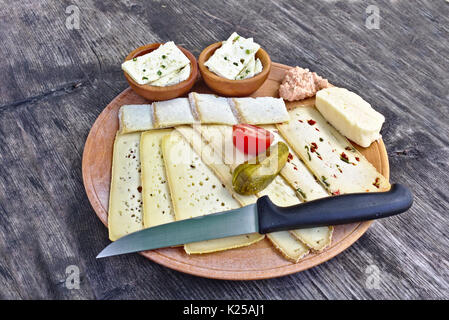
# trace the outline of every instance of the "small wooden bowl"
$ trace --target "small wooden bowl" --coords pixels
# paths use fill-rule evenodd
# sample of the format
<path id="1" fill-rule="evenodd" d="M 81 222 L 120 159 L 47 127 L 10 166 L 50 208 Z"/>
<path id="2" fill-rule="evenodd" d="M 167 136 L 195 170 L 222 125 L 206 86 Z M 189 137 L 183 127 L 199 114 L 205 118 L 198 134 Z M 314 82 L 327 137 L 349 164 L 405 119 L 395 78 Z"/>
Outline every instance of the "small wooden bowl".
<path id="1" fill-rule="evenodd" d="M 149 100 L 156 101 L 167 100 L 182 96 L 188 93 L 195 83 L 198 77 L 198 68 L 197 61 L 194 55 L 187 50 L 179 46 L 177 47 L 184 53 L 191 63 L 191 72 L 189 78 L 177 84 L 169 86 L 162 87 L 147 85 L 149 84 L 143 85 L 139 84 L 125 72 L 123 72 L 131 88 L 139 95 Z M 126 57 L 125 61 L 144 55 L 157 49 L 162 43 L 153 43 L 151 44 L 145 45 L 138 48 L 133 51 Z"/>
<path id="2" fill-rule="evenodd" d="M 206 47 L 201 53 L 198 60 L 199 67 L 201 75 L 208 87 L 221 95 L 228 96 L 247 96 L 256 91 L 266 81 L 271 69 L 271 60 L 267 52 L 261 48 L 256 52 L 256 58 L 259 58 L 263 66 L 262 72 L 251 78 L 240 80 L 230 80 L 219 76 L 209 70 L 204 64 L 222 44 L 222 42 L 217 42 Z"/>

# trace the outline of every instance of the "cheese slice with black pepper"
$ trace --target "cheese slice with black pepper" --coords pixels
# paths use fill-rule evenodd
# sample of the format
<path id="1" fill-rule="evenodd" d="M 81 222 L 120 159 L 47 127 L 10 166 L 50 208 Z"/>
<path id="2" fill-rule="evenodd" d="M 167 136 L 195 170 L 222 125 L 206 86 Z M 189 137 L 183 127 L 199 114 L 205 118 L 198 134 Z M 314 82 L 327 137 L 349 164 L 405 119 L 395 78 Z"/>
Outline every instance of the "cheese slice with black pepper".
<path id="1" fill-rule="evenodd" d="M 329 193 L 335 195 L 347 193 L 385 191 L 390 188 L 390 184 L 359 151 L 352 146 L 350 142 L 328 123 L 314 107 L 298 107 L 289 111 L 290 121 L 287 123 L 277 125 L 279 131 L 288 143 L 302 159 L 307 166 Z"/>
<path id="2" fill-rule="evenodd" d="M 140 168 L 140 154 L 139 150 L 140 138 L 140 133 L 121 134 L 117 133 L 114 144 L 112 166 L 110 194 L 108 216 L 109 237 L 112 242 L 128 234 L 139 230 L 143 228 L 142 219 L 142 206 Z"/>
<path id="3" fill-rule="evenodd" d="M 143 211 L 143 223 L 145 228 L 151 227 L 176 221 L 175 219 L 166 173 L 162 152 L 162 138 L 172 132 L 172 129 L 162 129 L 143 132 L 141 136 L 140 145 L 141 172 Z"/>
<path id="4" fill-rule="evenodd" d="M 175 131 L 174 133 L 164 137 L 162 141 L 162 147 L 165 166 L 176 220 L 188 219 L 208 214 L 234 209 L 240 207 L 240 204 L 234 199 L 225 186 L 214 173 L 202 160 L 198 154 L 192 149 L 190 145 L 182 136 L 179 132 Z M 189 254 L 206 253 L 225 250 L 249 245 L 259 240 L 263 237 L 259 234 L 249 234 L 184 244 L 185 251 Z"/>

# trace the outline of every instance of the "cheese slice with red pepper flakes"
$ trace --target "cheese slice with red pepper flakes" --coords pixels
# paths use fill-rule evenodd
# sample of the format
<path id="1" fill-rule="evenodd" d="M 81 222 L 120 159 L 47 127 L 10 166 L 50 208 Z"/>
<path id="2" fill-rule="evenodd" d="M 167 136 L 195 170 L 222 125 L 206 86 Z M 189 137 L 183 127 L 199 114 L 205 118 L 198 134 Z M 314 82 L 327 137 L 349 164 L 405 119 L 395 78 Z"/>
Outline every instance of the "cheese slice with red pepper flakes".
<path id="1" fill-rule="evenodd" d="M 333 195 L 348 193 L 387 191 L 390 187 L 389 182 L 376 170 L 372 164 L 368 162 L 364 156 L 351 145 L 349 141 L 327 122 L 315 107 L 298 107 L 289 111 L 290 122 L 276 125 L 280 133 L 300 157 L 329 193 Z"/>
<path id="2" fill-rule="evenodd" d="M 208 214 L 234 209 L 241 206 L 232 196 L 232 195 L 209 167 L 204 163 L 200 157 L 178 131 L 174 131 L 172 134 L 164 136 L 162 140 L 162 148 L 172 201 L 175 213 L 176 220 L 187 219 Z M 224 238 L 190 243 L 183 245 L 187 254 L 197 254 L 215 252 L 249 245 L 262 239 L 262 235 L 255 233 L 254 234 L 240 235 Z"/>
<path id="3" fill-rule="evenodd" d="M 320 183 L 318 183 L 313 175 L 302 161 L 296 154 L 289 145 L 290 153 L 287 162 L 280 172 L 282 176 L 296 192 L 303 201 L 310 201 L 330 196 L 328 193 Z M 314 251 L 318 252 L 323 250 L 332 243 L 333 226 L 327 227 L 320 227 L 290 230 L 290 232 L 297 238 L 308 245 Z M 275 126 L 271 125 L 262 126 L 263 128 L 270 131 L 275 137 L 273 144 L 282 141 L 288 145 L 284 139 L 279 134 Z"/>
<path id="4" fill-rule="evenodd" d="M 282 254 L 290 260 L 296 262 L 309 251 L 303 250 L 305 245 L 316 251 L 321 251 L 331 243 L 333 227 L 321 227 L 317 228 L 298 229 L 290 231 L 290 236 L 288 231 L 278 232 L 267 235 L 269 239 Z M 220 125 L 208 126 L 203 126 L 194 127 L 208 141 L 208 145 L 215 149 L 216 152 L 221 152 L 223 160 L 232 170 L 244 161 L 248 160 L 248 156 L 244 154 L 233 146 L 232 137 L 232 127 Z M 284 181 L 284 177 L 288 181 L 293 178 L 284 172 L 285 175 L 276 177 L 272 183 L 264 190 L 257 194 L 259 197 L 263 195 L 268 195 L 273 202 L 282 206 L 286 206 L 300 203 L 299 193 Z M 312 176 L 309 181 L 313 187 L 324 192 L 320 194 L 323 197 L 328 195 L 316 181 Z M 311 175 L 303 164 L 304 168 L 301 172 Z M 310 187 L 304 187 L 306 180 L 300 185 L 309 191 Z M 281 138 L 278 134 L 278 142 Z"/>

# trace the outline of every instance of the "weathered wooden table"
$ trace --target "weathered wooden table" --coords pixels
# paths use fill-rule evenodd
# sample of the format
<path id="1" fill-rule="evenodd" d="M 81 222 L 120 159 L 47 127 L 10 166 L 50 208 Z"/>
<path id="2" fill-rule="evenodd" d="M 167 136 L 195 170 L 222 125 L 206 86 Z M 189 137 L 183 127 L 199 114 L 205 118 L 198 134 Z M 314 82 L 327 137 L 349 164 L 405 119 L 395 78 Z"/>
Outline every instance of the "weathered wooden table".
<path id="1" fill-rule="evenodd" d="M 95 1 L 91 0 L 10 2 L 1 0 L 0 8 L 0 298 L 72 298 L 227 299 L 292 299 L 449 298 L 449 202 L 449 2 L 442 0 L 417 1 L 399 0 L 376 0 L 370 8 L 365 1 L 166 1 Z M 85 194 L 81 176 L 81 157 L 88 132 L 99 113 L 127 85 L 119 65 L 130 50 L 146 43 L 172 40 L 190 50 L 197 56 L 205 46 L 234 32 L 255 38 L 269 53 L 273 61 L 310 68 L 337 85 L 358 92 L 388 118 L 382 132 L 390 157 L 391 181 L 405 183 L 414 190 L 415 204 L 407 214 L 376 222 L 358 242 L 337 257 L 311 270 L 277 279 L 247 282 L 222 281 L 199 278 L 170 270 L 135 254 L 102 260 L 95 260 L 96 254 L 109 243 L 106 230 L 94 213 Z M 82 273 L 78 290 L 68 278 L 78 270 Z"/>

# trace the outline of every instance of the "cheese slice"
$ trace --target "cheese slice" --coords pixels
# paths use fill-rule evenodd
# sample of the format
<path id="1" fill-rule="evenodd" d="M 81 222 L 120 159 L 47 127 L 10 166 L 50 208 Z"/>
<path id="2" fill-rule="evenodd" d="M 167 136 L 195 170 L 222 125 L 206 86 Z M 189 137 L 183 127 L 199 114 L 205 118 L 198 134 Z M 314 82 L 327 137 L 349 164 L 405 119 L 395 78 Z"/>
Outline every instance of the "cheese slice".
<path id="1" fill-rule="evenodd" d="M 229 79 L 234 80 L 250 61 L 261 46 L 254 42 L 252 38 L 245 39 L 234 32 L 226 41 L 222 42 L 222 46 L 216 50 L 212 56 L 205 62 L 205 66 L 208 67 L 211 71 L 220 76 Z"/>
<path id="2" fill-rule="evenodd" d="M 344 88 L 333 87 L 319 90 L 316 95 L 316 107 L 327 121 L 333 125 L 339 132 L 351 140 L 363 147 L 368 147 L 374 141 L 380 138 L 380 131 L 385 120 L 384 116 L 372 108 L 370 104 L 357 94 Z"/>
<path id="3" fill-rule="evenodd" d="M 164 128 L 168 128 L 180 125 L 187 125 L 196 123 L 211 124 L 221 124 L 234 125 L 238 123 L 263 124 L 272 124 L 287 121 L 289 118 L 285 104 L 282 99 L 278 99 L 270 97 L 246 98 L 237 98 L 231 99 L 208 94 L 190 93 L 188 98 L 179 98 L 142 105 L 125 105 L 120 108 L 119 115 L 120 133 L 129 133 L 133 132 Z"/>
<path id="4" fill-rule="evenodd" d="M 205 143 L 198 132 L 189 127 L 183 126 L 176 129 L 178 131 L 189 141 L 196 152 L 200 154 L 203 160 L 217 175 L 236 200 L 243 206 L 255 203 L 258 198 L 254 195 L 241 195 L 234 192 L 232 185 L 232 171 L 229 165 L 224 164 L 222 154 L 213 148 L 211 143 Z M 306 254 L 309 252 L 308 248 L 301 242 L 296 239 L 293 235 L 286 231 L 267 234 L 267 236 L 276 249 L 282 253 L 284 257 L 292 261 L 296 262 Z M 221 135 L 220 131 L 214 131 L 215 134 Z"/>
<path id="5" fill-rule="evenodd" d="M 239 203 L 230 194 L 223 183 L 217 178 L 212 170 L 203 163 L 199 155 L 195 153 L 189 144 L 182 136 L 179 132 L 176 131 L 172 134 L 164 137 L 162 141 L 163 154 L 176 220 L 180 220 L 233 209 L 240 207 Z M 185 251 L 189 254 L 215 252 L 248 245 L 261 239 L 261 235 L 257 234 L 249 234 L 217 239 L 185 244 Z"/>
<path id="6" fill-rule="evenodd" d="M 257 58 L 255 62 L 255 66 L 254 75 L 256 75 L 263 71 L 263 66 L 259 58 Z"/>
<path id="7" fill-rule="evenodd" d="M 296 195 L 300 197 L 304 201 L 310 201 L 330 196 L 319 182 L 318 183 L 312 173 L 308 170 L 306 166 L 298 157 L 294 151 L 289 146 L 290 152 L 287 163 L 282 169 L 280 173 L 292 188 L 296 191 Z M 294 236 L 306 244 L 314 251 L 318 252 L 323 250 L 331 244 L 333 230 L 333 226 L 322 227 L 295 229 L 290 231 Z M 274 125 L 267 125 L 262 127 L 270 131 L 275 137 L 273 144 L 277 143 L 279 141 L 286 142 L 279 134 Z"/>
<path id="8" fill-rule="evenodd" d="M 177 98 L 173 99 L 164 101 L 158 101 L 153 103 L 154 115 L 154 124 L 156 128 L 164 128 L 173 127 L 177 125 L 188 124 L 192 124 L 196 121 L 191 111 L 189 100 L 186 98 Z"/>
<path id="9" fill-rule="evenodd" d="M 127 133 L 139 131 L 143 131 L 150 130 L 154 128 L 153 123 L 153 112 L 152 105 L 148 104 L 142 105 L 123 105 L 119 110 L 119 129 L 120 133 Z"/>
<path id="10" fill-rule="evenodd" d="M 309 252 L 308 246 L 315 251 L 323 250 L 326 246 L 330 244 L 332 232 L 332 228 L 323 227 L 322 232 L 315 230 L 303 229 L 293 230 L 297 233 L 291 233 L 287 231 L 277 232 L 266 235 L 276 248 L 289 260 L 296 262 Z M 222 158 L 230 168 L 229 173 L 230 187 L 236 199 L 243 205 L 256 202 L 256 196 L 243 196 L 234 192 L 232 188 L 232 170 L 241 163 L 238 159 L 246 158 L 245 155 L 232 146 L 232 127 L 220 125 L 210 126 L 202 126 L 195 126 L 195 128 L 207 141 L 207 148 L 211 147 L 217 152 L 221 153 Z M 265 190 L 257 194 L 259 196 L 268 195 L 272 201 L 279 205 L 290 205 L 300 203 L 296 193 L 284 180 L 282 177 L 278 176 Z"/>
<path id="11" fill-rule="evenodd" d="M 162 152 L 162 138 L 172 132 L 172 129 L 163 129 L 144 132 L 141 134 L 140 147 L 141 171 L 143 209 L 143 224 L 145 228 L 151 227 L 175 221 L 174 211 L 172 206 L 171 199 Z"/>
<path id="12" fill-rule="evenodd" d="M 169 86 L 177 84 L 188 79 L 190 75 L 191 69 L 190 64 L 187 64 L 187 65 L 174 72 L 164 76 L 153 82 L 151 82 L 152 87 L 153 86 Z"/>
<path id="13" fill-rule="evenodd" d="M 158 49 L 157 49 L 149 53 L 124 62 L 122 65 L 122 69 L 139 84 L 143 85 L 151 83 L 182 68 L 190 63 L 190 61 L 178 47 L 171 41 L 161 45 Z"/>
<path id="14" fill-rule="evenodd" d="M 143 228 L 142 219 L 142 202 L 141 191 L 140 168 L 140 158 L 139 153 L 140 133 L 121 134 L 117 133 L 114 143 L 110 193 L 108 216 L 109 237 L 112 242 L 128 234 L 139 230 Z"/>
<path id="15" fill-rule="evenodd" d="M 291 159 L 281 171 L 281 175 L 287 181 L 289 185 L 284 186 L 281 176 L 276 178 L 278 189 L 282 187 L 285 189 L 277 194 L 285 193 L 287 195 L 295 194 L 295 197 L 290 197 L 288 201 L 280 199 L 278 202 L 287 205 L 295 199 L 295 204 L 300 202 L 297 197 L 303 198 L 305 190 L 309 196 L 309 200 L 313 200 L 324 197 L 329 196 L 322 186 L 316 180 L 306 167 L 291 150 Z M 220 125 L 210 126 L 204 126 L 194 126 L 213 148 L 223 153 L 223 159 L 233 170 L 241 163 L 248 160 L 248 156 L 239 151 L 233 146 L 232 137 L 232 127 Z M 293 235 L 302 242 L 315 251 L 321 251 L 331 244 L 333 231 L 333 227 L 323 227 L 299 229 L 289 230 Z M 266 129 L 271 129 L 275 137 L 274 143 L 281 141 L 286 142 L 276 131 L 274 126 L 265 126 Z M 272 197 L 277 198 L 276 193 Z M 283 247 L 278 243 L 279 248 Z M 274 181 L 270 186 L 274 184 Z"/>
<path id="16" fill-rule="evenodd" d="M 346 193 L 386 191 L 390 188 L 389 182 L 376 170 L 372 164 L 367 161 L 365 157 L 352 146 L 349 141 L 330 125 L 314 107 L 298 107 L 289 111 L 291 120 L 287 123 L 277 125 L 281 134 L 300 157 L 311 171 L 318 179 L 329 193 L 334 195 Z"/>
<path id="17" fill-rule="evenodd" d="M 244 69 L 240 72 L 236 78 L 236 80 L 240 80 L 250 78 L 254 76 L 255 75 L 255 71 L 256 63 L 255 56 L 252 56 L 249 60 L 248 64 L 244 67 Z"/>
<path id="18" fill-rule="evenodd" d="M 289 120 L 289 116 L 283 99 L 270 97 L 260 97 L 256 98 L 247 97 L 243 98 L 230 98 L 231 104 L 237 111 L 240 117 L 240 122 L 250 124 L 256 125 L 260 124 L 281 123 Z"/>
<path id="19" fill-rule="evenodd" d="M 280 232 L 275 232 L 267 234 L 267 238 L 288 258 L 296 263 L 310 251 L 308 246 L 294 237 L 295 236 L 287 231 L 282 231 Z M 301 202 L 296 195 L 295 191 L 291 188 L 281 176 L 277 176 L 266 188 L 257 194 L 259 197 L 267 195 L 272 202 L 277 205 L 282 207 L 296 205 Z"/>
<path id="20" fill-rule="evenodd" d="M 221 97 L 216 96 L 212 94 L 201 94 L 193 92 L 189 94 L 189 100 L 191 104 L 192 108 L 196 113 L 201 123 L 208 124 L 224 124 L 233 125 L 238 123 L 234 115 L 227 98 Z"/>

